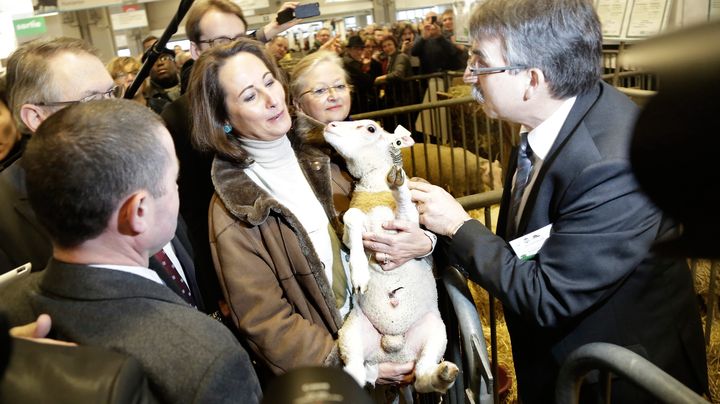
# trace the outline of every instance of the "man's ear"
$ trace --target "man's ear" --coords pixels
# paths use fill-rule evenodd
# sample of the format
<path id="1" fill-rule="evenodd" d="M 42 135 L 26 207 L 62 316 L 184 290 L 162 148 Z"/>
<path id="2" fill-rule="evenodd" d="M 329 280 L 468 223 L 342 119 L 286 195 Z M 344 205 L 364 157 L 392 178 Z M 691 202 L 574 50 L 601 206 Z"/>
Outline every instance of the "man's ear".
<path id="1" fill-rule="evenodd" d="M 118 229 L 121 234 L 134 236 L 145 232 L 150 228 L 150 223 L 148 219 L 150 195 L 147 191 L 141 190 L 132 194 L 123 201 L 120 205 L 118 215 Z"/>
<path id="2" fill-rule="evenodd" d="M 32 104 L 23 104 L 20 109 L 20 118 L 24 124 L 33 134 L 37 129 L 40 125 L 49 115 L 43 108 L 43 107 Z"/>
<path id="3" fill-rule="evenodd" d="M 194 42 L 191 41 L 190 44 L 190 51 L 191 57 L 195 60 L 197 60 L 200 56 L 201 52 L 198 45 Z"/>
<path id="4" fill-rule="evenodd" d="M 527 79 L 528 80 L 524 98 L 526 101 L 530 99 L 538 93 L 546 84 L 544 75 L 542 70 L 535 68 L 531 68 L 526 71 Z"/>

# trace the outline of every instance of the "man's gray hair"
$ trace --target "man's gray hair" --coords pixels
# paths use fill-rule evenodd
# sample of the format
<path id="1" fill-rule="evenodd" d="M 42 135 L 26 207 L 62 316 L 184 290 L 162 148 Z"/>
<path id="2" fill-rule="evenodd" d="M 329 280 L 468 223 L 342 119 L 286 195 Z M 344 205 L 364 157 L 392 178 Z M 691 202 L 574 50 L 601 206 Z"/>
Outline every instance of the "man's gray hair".
<path id="1" fill-rule="evenodd" d="M 522 65 L 541 69 L 549 84 L 551 94 L 554 98 L 563 99 L 578 95 L 592 88 L 601 77 L 602 37 L 600 21 L 590 0 L 487 0 L 482 2 L 473 10 L 470 20 L 470 34 L 472 39 L 484 41 L 498 39 L 508 65 Z"/>
<path id="2" fill-rule="evenodd" d="M 21 120 L 20 109 L 24 104 L 30 104 L 55 101 L 63 99 L 53 78 L 52 69 L 56 62 L 54 58 L 58 55 L 67 52 L 77 54 L 88 54 L 97 56 L 97 50 L 81 39 L 63 37 L 58 38 L 43 38 L 26 43 L 17 48 L 10 56 L 7 62 L 7 82 L 9 90 L 9 102 L 18 128 L 24 133 L 29 133 L 30 131 Z"/>
<path id="3" fill-rule="evenodd" d="M 110 99 L 77 104 L 58 111 L 43 122 L 28 143 L 22 162 L 26 172 L 26 181 L 29 200 L 39 220 L 45 227 L 55 243 L 63 247 L 74 247 L 101 234 L 107 227 L 111 216 L 121 201 L 136 191 L 144 189 L 157 198 L 170 190 L 164 189 L 164 179 L 167 174 L 170 158 L 160 139 L 164 126 L 160 118 L 149 109 L 135 102 L 122 99 Z"/>

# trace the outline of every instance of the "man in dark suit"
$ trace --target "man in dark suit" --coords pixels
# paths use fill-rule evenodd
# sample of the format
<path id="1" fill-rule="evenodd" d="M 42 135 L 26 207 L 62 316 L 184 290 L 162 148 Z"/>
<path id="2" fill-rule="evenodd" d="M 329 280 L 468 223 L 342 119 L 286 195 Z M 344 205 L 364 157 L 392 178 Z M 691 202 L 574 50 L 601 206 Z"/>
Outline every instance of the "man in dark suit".
<path id="1" fill-rule="evenodd" d="M 92 48 L 83 41 L 69 38 L 35 40 L 17 49 L 8 60 L 8 82 L 11 104 L 18 126 L 23 133 L 33 133 L 44 120 L 62 108 L 76 103 L 109 97 L 114 84 L 110 76 Z M 0 174 L 0 273 L 4 273 L 27 262 L 31 262 L 34 272 L 43 269 L 51 255 L 51 245 L 49 236 L 37 219 L 28 201 L 25 186 L 25 174 L 19 159 Z M 191 249 L 184 225 L 179 225 L 176 237 L 163 248 L 171 258 L 177 262 L 176 269 L 181 275 L 192 295 L 189 301 L 203 310 L 202 297 L 196 281 Z M 181 294 L 180 287 L 165 270 L 158 260 L 151 258 L 151 266 L 171 289 Z"/>
<path id="2" fill-rule="evenodd" d="M 626 347 L 643 356 L 693 390 L 707 392 L 707 373 L 701 325 L 689 270 L 684 260 L 659 257 L 650 247 L 676 233 L 676 229 L 640 190 L 629 163 L 629 146 L 638 107 L 600 78 L 602 40 L 599 20 L 590 0 L 487 0 L 473 12 L 470 22 L 472 54 L 464 77 L 488 115 L 521 124 L 521 145 L 510 162 L 496 235 L 470 217 L 448 193 L 427 183 L 411 182 L 412 193 L 421 214 L 421 224 L 443 236 L 436 247 L 437 257 L 468 272 L 469 277 L 502 301 L 511 339 L 520 397 L 523 403 L 552 403 L 558 369 L 571 351 L 589 342 L 607 342 Z M 613 382 L 613 402 L 646 402 L 650 398 L 623 380 Z M 585 393 L 597 388 L 597 383 L 590 383 Z"/>
<path id="3" fill-rule="evenodd" d="M 53 256 L 45 270 L 20 280 L 0 291 L 4 299 L 0 304 L 14 326 L 31 321 L 41 313 L 49 313 L 53 320 L 53 338 L 118 350 L 138 359 L 149 379 L 151 390 L 161 402 L 183 403 L 198 402 L 254 403 L 260 401 L 261 394 L 258 381 L 248 356 L 230 331 L 221 324 L 196 310 L 165 286 L 156 273 L 148 268 L 149 257 L 169 242 L 175 232 L 178 210 L 177 175 L 179 170 L 172 140 L 159 117 L 143 106 L 129 100 L 101 100 L 72 106 L 55 113 L 43 122 L 29 142 L 23 162 L 30 205 L 52 240 Z"/>

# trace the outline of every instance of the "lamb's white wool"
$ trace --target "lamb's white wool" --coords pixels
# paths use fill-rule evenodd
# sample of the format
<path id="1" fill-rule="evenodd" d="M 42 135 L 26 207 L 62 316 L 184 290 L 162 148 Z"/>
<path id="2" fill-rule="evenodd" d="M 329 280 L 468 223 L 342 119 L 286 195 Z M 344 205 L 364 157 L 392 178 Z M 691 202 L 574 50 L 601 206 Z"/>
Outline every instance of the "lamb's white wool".
<path id="1" fill-rule="evenodd" d="M 345 225 L 344 243 L 350 248 L 350 268 L 356 303 L 339 332 L 339 350 L 347 371 L 363 386 L 366 380 L 365 366 L 385 362 L 403 362 L 415 361 L 415 389 L 420 392 L 445 391 L 453 384 L 458 372 L 457 366 L 450 362 L 441 362 L 447 342 L 444 326 L 437 305 L 437 292 L 430 258 L 412 260 L 391 271 L 384 271 L 369 253 L 364 252 L 361 234 L 366 231 L 383 232 L 382 223 L 395 218 L 417 223 L 419 218 L 404 177 L 400 148 L 412 146 L 414 142 L 408 131 L 399 126 L 393 135 L 385 131 L 372 120 L 329 123 L 325 130 L 325 139 L 346 161 L 350 172 L 357 180 L 355 191 L 362 198 L 354 198 L 350 208 L 343 217 Z M 381 196 L 392 192 L 395 209 Z M 372 200 L 384 201 L 373 205 Z"/>

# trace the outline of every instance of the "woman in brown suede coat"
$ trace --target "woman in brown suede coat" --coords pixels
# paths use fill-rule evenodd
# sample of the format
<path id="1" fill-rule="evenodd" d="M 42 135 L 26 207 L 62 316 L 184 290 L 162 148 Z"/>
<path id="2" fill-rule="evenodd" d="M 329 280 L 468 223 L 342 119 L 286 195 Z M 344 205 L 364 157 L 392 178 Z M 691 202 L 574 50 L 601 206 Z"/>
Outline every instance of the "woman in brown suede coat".
<path id="1" fill-rule="evenodd" d="M 214 263 L 234 323 L 255 354 L 277 375 L 300 365 L 340 365 L 335 340 L 350 303 L 347 273 L 339 253 L 340 224 L 332 199 L 346 199 L 351 187 L 323 152 L 299 141 L 291 144 L 287 134 L 291 126 L 284 90 L 277 67 L 258 42 L 242 39 L 203 53 L 194 66 L 189 92 L 194 117 L 193 140 L 197 147 L 216 153 L 212 169 L 212 178 L 215 189 L 209 212 L 210 240 Z M 395 382 L 413 370 L 401 365 L 380 366 L 378 382 Z"/>

